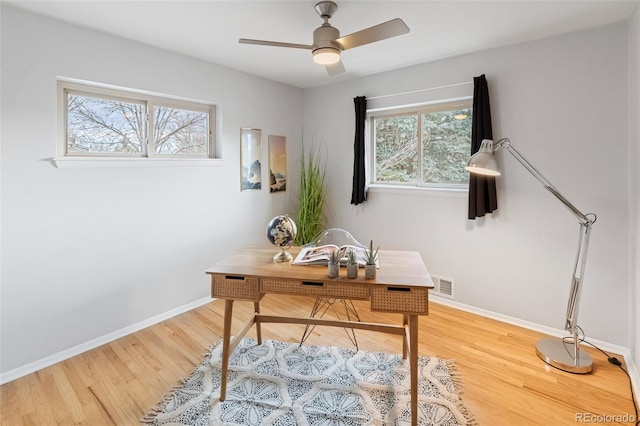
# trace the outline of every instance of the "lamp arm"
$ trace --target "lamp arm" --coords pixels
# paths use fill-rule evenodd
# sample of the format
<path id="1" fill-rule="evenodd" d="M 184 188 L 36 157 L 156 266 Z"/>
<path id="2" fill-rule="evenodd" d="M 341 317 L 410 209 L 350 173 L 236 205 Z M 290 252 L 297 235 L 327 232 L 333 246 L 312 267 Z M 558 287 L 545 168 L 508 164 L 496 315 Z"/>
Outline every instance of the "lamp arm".
<path id="1" fill-rule="evenodd" d="M 496 152 L 500 149 L 505 149 L 541 183 L 549 191 L 569 209 L 572 211 L 582 225 L 590 225 L 594 223 L 594 220 L 589 218 L 576 207 L 568 200 L 551 184 L 549 180 L 542 175 L 515 147 L 512 146 L 510 140 L 507 138 L 503 138 L 495 144 L 494 152 Z"/>
<path id="2" fill-rule="evenodd" d="M 583 276 L 585 272 L 590 233 L 592 226 L 596 219 L 595 215 L 591 213 L 592 219 L 583 213 L 569 201 L 516 149 L 512 146 L 508 138 L 503 138 L 494 145 L 494 152 L 504 148 L 548 190 L 570 210 L 574 213 L 580 224 L 580 232 L 578 242 L 578 250 L 575 259 L 567 308 L 565 325 L 565 329 L 571 333 L 573 338 L 573 343 L 572 358 L 576 366 L 580 364 L 579 353 L 580 353 L 578 332 L 579 328 L 577 323 Z"/>
<path id="3" fill-rule="evenodd" d="M 549 339 L 541 339 L 536 345 L 536 351 L 539 357 L 549 364 L 565 371 L 576 373 L 584 373 L 592 371 L 592 361 L 588 354 L 580 348 L 579 327 L 577 323 L 582 284 L 585 271 L 589 240 L 591 229 L 597 218 L 594 213 L 583 213 L 569 201 L 513 146 L 508 138 L 504 138 L 495 143 L 489 139 L 484 139 L 476 153 L 472 155 L 465 168 L 472 173 L 477 173 L 490 176 L 496 176 L 500 174 L 493 154 L 497 151 L 504 148 L 551 193 L 575 215 L 579 222 L 580 228 L 577 253 L 574 264 L 569 297 L 566 314 L 565 329 L 572 334 L 572 338 L 565 338 L 560 341 Z M 568 346 L 568 339 L 572 341 L 572 351 Z"/>

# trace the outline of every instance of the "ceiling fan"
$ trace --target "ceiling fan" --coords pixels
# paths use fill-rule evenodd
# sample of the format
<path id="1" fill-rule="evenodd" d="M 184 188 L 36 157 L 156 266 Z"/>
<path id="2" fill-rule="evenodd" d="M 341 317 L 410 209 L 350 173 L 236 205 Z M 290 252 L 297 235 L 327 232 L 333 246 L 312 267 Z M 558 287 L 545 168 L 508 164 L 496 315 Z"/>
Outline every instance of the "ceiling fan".
<path id="1" fill-rule="evenodd" d="M 335 75 L 345 71 L 341 58 L 341 51 L 408 33 L 409 29 L 402 19 L 398 18 L 340 37 L 340 31 L 328 22 L 338 8 L 337 4 L 332 1 L 320 1 L 314 7 L 316 11 L 325 22 L 313 32 L 313 44 L 309 45 L 271 41 L 240 38 L 239 43 L 305 49 L 312 51 L 314 61 L 325 66 L 329 75 Z"/>

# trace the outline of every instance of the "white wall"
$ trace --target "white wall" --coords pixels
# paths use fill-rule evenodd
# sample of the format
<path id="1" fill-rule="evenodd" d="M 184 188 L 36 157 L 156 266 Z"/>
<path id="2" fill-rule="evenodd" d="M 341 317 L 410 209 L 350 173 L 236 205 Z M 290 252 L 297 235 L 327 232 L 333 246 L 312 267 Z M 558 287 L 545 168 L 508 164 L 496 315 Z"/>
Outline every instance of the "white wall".
<path id="1" fill-rule="evenodd" d="M 367 204 L 350 206 L 353 132 L 353 97 L 383 95 L 467 81 L 484 72 L 488 76 L 496 138 L 507 136 L 579 209 L 597 212 L 585 281 L 580 321 L 588 336 L 632 348 L 638 365 L 639 342 L 640 273 L 640 233 L 627 234 L 640 227 L 639 179 L 637 169 L 628 170 L 627 155 L 640 159 L 638 144 L 638 9 L 629 25 L 617 24 L 531 43 L 486 51 L 306 91 L 267 81 L 193 59 L 33 15 L 2 5 L 2 77 L 0 168 L 2 191 L 0 372 L 6 372 L 143 321 L 208 295 L 208 281 L 203 271 L 226 252 L 252 241 L 263 241 L 264 224 L 272 215 L 293 210 L 302 126 L 306 142 L 319 144 L 328 157 L 329 224 L 351 230 L 363 243 L 372 238 L 384 247 L 420 250 L 431 272 L 456 278 L 456 301 L 558 329 L 562 327 L 578 227 L 572 215 L 509 157 L 500 156 L 504 176 L 499 181 L 499 211 L 476 222 L 466 220 L 467 194 L 412 190 L 402 191 L 371 190 Z M 46 159 L 55 156 L 56 114 L 55 86 L 58 75 L 215 103 L 222 118 L 218 146 L 224 164 L 214 168 L 55 169 Z M 287 134 L 290 184 L 287 193 L 239 192 L 239 127 L 261 127 L 264 134 Z M 471 84 L 394 100 L 402 103 L 472 95 Z M 369 102 L 371 107 L 382 106 L 388 99 Z"/>
<path id="2" fill-rule="evenodd" d="M 629 62 L 629 143 L 630 153 L 629 157 L 630 171 L 630 225 L 633 232 L 630 232 L 631 264 L 632 278 L 630 282 L 630 311 L 631 317 L 630 348 L 636 366 L 640 366 L 640 312 L 637 312 L 640 308 L 640 170 L 638 166 L 640 162 L 640 41 L 640 6 L 636 5 L 635 10 L 629 22 L 629 52 L 628 56 Z"/>
<path id="3" fill-rule="evenodd" d="M 471 77 L 486 73 L 490 91 L 495 138 L 506 137 L 581 210 L 599 214 L 593 230 L 579 320 L 588 336 L 627 347 L 629 340 L 629 296 L 627 129 L 627 26 L 621 23 L 534 42 L 471 54 L 305 91 L 305 138 L 315 137 L 326 144 L 328 153 L 330 224 L 350 230 L 360 242 L 373 239 L 384 248 L 420 250 L 430 272 L 455 278 L 457 302 L 558 329 L 562 329 L 579 229 L 576 218 L 511 157 L 499 156 L 504 175 L 498 180 L 499 211 L 483 220 L 467 221 L 467 195 L 426 191 L 391 191 L 372 189 L 365 205 L 350 206 L 353 134 L 353 97 L 363 95 L 370 97 L 472 81 Z M 401 103 L 473 94 L 472 84 L 399 99 Z M 391 101 L 387 99 L 370 101 L 370 108 Z M 343 59 L 348 69 L 349 57 L 346 52 Z"/>
<path id="4" fill-rule="evenodd" d="M 267 165 L 266 135 L 285 135 L 291 151 L 301 140 L 303 95 L 301 90 L 147 46 L 34 15 L 2 5 L 2 125 L 1 158 L 2 186 L 1 369 L 3 373 L 129 326 L 209 295 L 209 282 L 204 271 L 225 253 L 249 242 L 266 242 L 263 229 L 273 215 L 290 211 L 291 192 L 270 195 L 268 191 L 240 192 L 239 127 L 254 127 L 263 129 L 263 165 Z M 58 76 L 79 79 L 216 103 L 222 127 L 219 132 L 218 152 L 224 160 L 223 166 L 210 168 L 122 168 L 56 169 L 47 159 L 56 155 L 56 80 Z"/>

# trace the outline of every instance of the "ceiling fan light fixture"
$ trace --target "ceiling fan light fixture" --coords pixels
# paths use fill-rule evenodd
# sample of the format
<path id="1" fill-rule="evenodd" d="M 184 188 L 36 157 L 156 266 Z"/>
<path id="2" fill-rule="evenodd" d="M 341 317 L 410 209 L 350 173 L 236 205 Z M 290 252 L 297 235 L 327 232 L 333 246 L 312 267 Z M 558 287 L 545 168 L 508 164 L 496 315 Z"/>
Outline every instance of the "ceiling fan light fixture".
<path id="1" fill-rule="evenodd" d="M 402 19 L 396 18 L 352 33 L 341 37 L 339 30 L 331 25 L 329 20 L 338 9 L 337 3 L 330 0 L 320 0 L 314 7 L 316 12 L 323 20 L 322 25 L 313 31 L 313 44 L 303 44 L 263 40 L 239 38 L 239 43 L 290 48 L 311 50 L 314 62 L 325 66 L 327 73 L 331 76 L 346 72 L 341 59 L 341 51 L 376 42 L 408 33 L 409 29 Z"/>
<path id="2" fill-rule="evenodd" d="M 323 65 L 329 65 L 334 64 L 340 61 L 340 52 L 337 48 L 324 47 L 313 50 L 313 58 L 316 63 Z"/>

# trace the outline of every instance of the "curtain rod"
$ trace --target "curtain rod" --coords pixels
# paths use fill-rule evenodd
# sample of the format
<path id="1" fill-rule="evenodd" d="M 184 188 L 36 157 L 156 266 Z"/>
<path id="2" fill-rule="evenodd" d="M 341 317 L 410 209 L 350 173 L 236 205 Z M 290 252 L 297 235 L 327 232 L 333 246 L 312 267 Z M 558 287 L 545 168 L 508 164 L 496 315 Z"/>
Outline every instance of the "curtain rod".
<path id="1" fill-rule="evenodd" d="M 368 97 L 367 100 L 371 100 L 384 98 L 403 95 L 411 94 L 441 89 L 459 86 L 473 84 L 473 81 L 466 82 L 458 83 L 423 89 L 415 90 L 413 91 L 401 92 L 393 94 L 383 95 L 371 97 Z"/>

